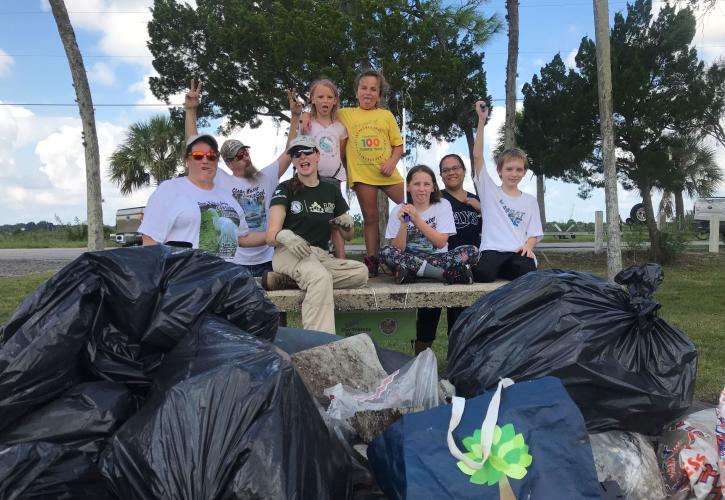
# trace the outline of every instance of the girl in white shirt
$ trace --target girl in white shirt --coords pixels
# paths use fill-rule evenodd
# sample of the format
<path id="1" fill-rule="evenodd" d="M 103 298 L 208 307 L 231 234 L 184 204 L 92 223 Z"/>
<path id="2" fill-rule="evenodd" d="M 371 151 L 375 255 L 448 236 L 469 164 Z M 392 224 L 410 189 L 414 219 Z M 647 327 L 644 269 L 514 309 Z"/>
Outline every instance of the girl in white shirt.
<path id="1" fill-rule="evenodd" d="M 472 282 L 472 273 L 468 265 L 475 262 L 478 252 L 474 245 L 461 246 L 449 251 L 447 243 L 450 235 L 456 234 L 452 208 L 449 202 L 442 198 L 433 171 L 425 165 L 419 165 L 412 168 L 407 175 L 407 182 L 409 203 L 397 206 L 392 212 L 386 231 L 386 238 L 390 238 L 390 244 L 382 248 L 380 252 L 381 261 L 395 270 L 395 282 L 401 284 L 414 282 L 417 277 L 431 278 L 451 284 L 466 284 Z"/>

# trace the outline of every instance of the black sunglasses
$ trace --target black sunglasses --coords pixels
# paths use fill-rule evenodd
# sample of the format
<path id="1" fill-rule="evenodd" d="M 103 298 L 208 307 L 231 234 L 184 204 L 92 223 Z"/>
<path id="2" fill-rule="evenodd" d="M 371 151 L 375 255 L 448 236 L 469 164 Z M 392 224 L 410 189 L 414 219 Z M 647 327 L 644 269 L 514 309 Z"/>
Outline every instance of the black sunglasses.
<path id="1" fill-rule="evenodd" d="M 291 157 L 295 159 L 299 158 L 303 155 L 307 156 L 315 153 L 318 150 L 315 148 L 306 148 L 304 149 L 298 149 L 290 153 Z"/>

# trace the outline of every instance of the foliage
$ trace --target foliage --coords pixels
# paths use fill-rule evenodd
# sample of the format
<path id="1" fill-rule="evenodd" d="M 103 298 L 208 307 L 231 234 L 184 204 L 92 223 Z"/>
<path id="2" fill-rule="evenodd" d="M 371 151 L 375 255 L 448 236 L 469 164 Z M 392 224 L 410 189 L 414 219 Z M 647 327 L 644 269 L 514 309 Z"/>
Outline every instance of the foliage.
<path id="1" fill-rule="evenodd" d="M 516 132 L 516 143 L 525 150 L 529 159 L 531 170 L 537 175 L 543 175 L 547 178 L 557 178 L 565 182 L 579 182 L 584 178 L 589 178 L 593 169 L 585 160 L 593 153 L 596 122 L 596 111 L 592 94 L 582 76 L 572 70 L 567 70 L 558 53 L 552 61 L 541 68 L 540 76 L 534 75 L 531 82 L 523 85 L 524 107 L 520 116 Z"/>
<path id="2" fill-rule="evenodd" d="M 706 93 L 702 97 L 704 101 L 711 104 L 706 109 L 704 116 L 705 124 L 703 131 L 717 141 L 720 145 L 725 147 L 725 130 L 722 125 L 725 120 L 725 59 L 721 58 L 708 69 L 706 75 Z"/>
<path id="3" fill-rule="evenodd" d="M 148 186 L 152 182 L 156 184 L 179 175 L 183 170 L 183 165 L 185 153 L 184 136 L 184 131 L 180 123 L 169 116 L 156 116 L 145 122 L 137 122 L 129 127 L 128 134 L 124 142 L 117 147 L 110 157 L 110 180 L 119 187 L 122 194 L 128 194 L 135 190 Z"/>
<path id="4" fill-rule="evenodd" d="M 438 0 L 332 0 L 264 1 L 198 0 L 196 9 L 173 0 L 155 0 L 149 30 L 153 64 L 159 75 L 150 79 L 151 89 L 157 97 L 165 99 L 182 90 L 191 76 L 203 80 L 206 97 L 199 109 L 199 117 L 226 117 L 226 129 L 245 125 L 260 126 L 263 115 L 288 122 L 286 89 L 293 89 L 304 96 L 312 80 L 326 76 L 341 88 L 343 105 L 355 105 L 354 79 L 356 72 L 367 67 L 382 69 L 393 90 L 387 97 L 388 106 L 400 121 L 404 107 L 416 111 L 410 127 L 409 144 L 426 143 L 427 137 L 452 140 L 474 125 L 473 102 L 487 94 L 482 52 L 478 49 L 501 27 L 498 18 L 481 16 L 480 10 L 483 0 L 464 0 L 452 6 Z"/>

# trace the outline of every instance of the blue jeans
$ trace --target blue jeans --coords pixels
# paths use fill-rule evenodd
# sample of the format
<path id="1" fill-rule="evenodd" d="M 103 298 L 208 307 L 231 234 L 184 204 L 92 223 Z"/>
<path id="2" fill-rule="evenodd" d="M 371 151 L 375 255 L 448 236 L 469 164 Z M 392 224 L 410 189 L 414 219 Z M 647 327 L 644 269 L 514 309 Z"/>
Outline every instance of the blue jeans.
<path id="1" fill-rule="evenodd" d="M 247 269 L 253 277 L 262 277 L 265 271 L 272 271 L 272 262 L 270 261 L 261 264 L 241 265 L 243 267 Z"/>

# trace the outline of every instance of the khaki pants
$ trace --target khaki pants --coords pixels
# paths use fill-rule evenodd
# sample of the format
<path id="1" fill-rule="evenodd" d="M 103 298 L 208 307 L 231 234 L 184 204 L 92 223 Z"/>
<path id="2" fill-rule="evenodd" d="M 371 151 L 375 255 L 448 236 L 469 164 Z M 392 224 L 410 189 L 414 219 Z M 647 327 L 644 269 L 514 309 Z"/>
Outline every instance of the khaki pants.
<path id="1" fill-rule="evenodd" d="M 368 278 L 368 269 L 362 262 L 335 258 L 327 252 L 317 247 L 311 246 L 311 254 L 302 260 L 295 258 L 285 247 L 276 247 L 272 263 L 274 271 L 285 274 L 291 277 L 305 293 L 301 308 L 302 322 L 305 329 L 316 330 L 335 334 L 333 288 L 340 289 L 359 288 L 366 285 Z"/>

